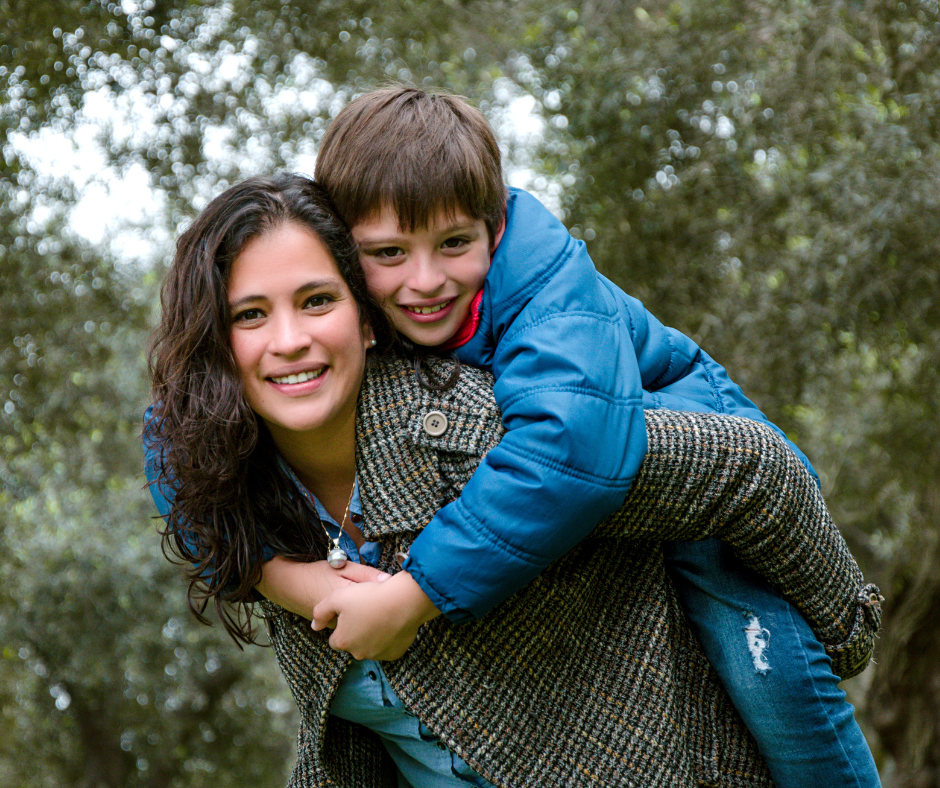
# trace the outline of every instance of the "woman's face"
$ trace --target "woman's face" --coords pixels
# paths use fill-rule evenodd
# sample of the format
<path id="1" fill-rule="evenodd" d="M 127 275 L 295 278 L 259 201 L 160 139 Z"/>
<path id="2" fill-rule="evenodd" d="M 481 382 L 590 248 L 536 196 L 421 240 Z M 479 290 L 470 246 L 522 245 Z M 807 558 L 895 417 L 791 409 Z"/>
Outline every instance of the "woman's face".
<path id="1" fill-rule="evenodd" d="M 366 351 L 372 340 L 372 331 L 361 324 L 358 308 L 329 251 L 317 236 L 303 225 L 287 222 L 250 241 L 234 261 L 228 280 L 228 297 L 232 321 L 231 345 L 249 406 L 267 423 L 277 445 L 304 435 L 326 439 L 354 432 L 356 403 L 363 374 Z"/>

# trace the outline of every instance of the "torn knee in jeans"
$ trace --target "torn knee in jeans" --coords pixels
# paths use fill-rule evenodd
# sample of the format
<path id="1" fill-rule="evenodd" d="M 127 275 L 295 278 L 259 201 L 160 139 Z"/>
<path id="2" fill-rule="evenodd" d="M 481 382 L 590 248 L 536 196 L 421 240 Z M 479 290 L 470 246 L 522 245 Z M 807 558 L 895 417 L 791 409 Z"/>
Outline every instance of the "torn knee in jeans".
<path id="1" fill-rule="evenodd" d="M 750 613 L 744 613 L 748 620 L 744 630 L 748 649 L 756 672 L 765 675 L 771 667 L 766 654 L 769 645 L 770 633 L 766 628 L 762 627 L 758 617 Z"/>

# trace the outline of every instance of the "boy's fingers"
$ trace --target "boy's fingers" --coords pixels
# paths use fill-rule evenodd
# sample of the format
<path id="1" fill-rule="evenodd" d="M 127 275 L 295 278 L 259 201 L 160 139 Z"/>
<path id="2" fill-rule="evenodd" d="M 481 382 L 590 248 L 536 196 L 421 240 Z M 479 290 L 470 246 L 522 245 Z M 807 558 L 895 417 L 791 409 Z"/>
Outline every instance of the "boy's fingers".
<path id="1" fill-rule="evenodd" d="M 317 621 L 314 619 L 311 624 L 312 629 L 315 631 L 319 631 L 324 628 L 335 629 L 338 622 L 338 618 L 334 616 L 334 618 L 322 626 L 317 624 Z"/>
<path id="2" fill-rule="evenodd" d="M 390 578 L 390 575 L 375 568 L 370 566 L 348 561 L 345 566 L 338 570 L 339 574 L 346 579 L 356 583 L 367 582 L 382 582 Z"/>
<path id="3" fill-rule="evenodd" d="M 329 604 L 329 600 L 324 600 L 314 607 L 313 614 L 312 627 L 314 631 L 319 631 L 325 628 L 335 628 L 336 625 L 338 612 L 333 605 Z"/>

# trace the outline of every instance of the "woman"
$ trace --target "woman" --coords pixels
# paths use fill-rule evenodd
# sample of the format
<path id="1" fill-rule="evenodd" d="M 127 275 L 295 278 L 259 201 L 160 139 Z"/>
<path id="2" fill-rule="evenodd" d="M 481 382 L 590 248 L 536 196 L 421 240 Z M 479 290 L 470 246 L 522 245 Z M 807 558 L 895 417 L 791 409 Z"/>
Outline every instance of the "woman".
<path id="1" fill-rule="evenodd" d="M 362 663 L 331 649 L 325 635 L 266 601 L 274 648 L 303 715 L 295 785 L 384 785 L 398 778 L 400 785 L 770 785 L 765 766 L 689 630 L 663 567 L 661 540 L 721 536 L 753 567 L 767 575 L 803 611 L 845 677 L 867 663 L 879 616 L 875 588 L 866 587 L 804 469 L 774 434 L 756 424 L 736 419 L 661 411 L 647 415 L 651 452 L 622 510 L 599 526 L 594 535 L 483 620 L 458 626 L 439 618 L 422 627 L 406 656 L 394 663 Z M 453 499 L 502 430 L 485 373 L 466 369 L 450 390 L 422 387 L 408 363 L 393 354 L 366 364 L 367 352 L 386 335 L 381 316 L 368 301 L 349 240 L 322 193 L 306 179 L 287 175 L 276 180 L 254 179 L 229 190 L 210 204 L 181 241 L 164 293 L 164 319 L 152 360 L 157 408 L 148 439 L 165 449 L 156 475 L 176 491 L 165 536 L 168 546 L 192 565 L 190 597 L 197 609 L 214 599 L 231 633 L 249 637 L 247 610 L 255 587 L 264 588 L 260 565 L 272 555 L 322 559 L 332 538 L 394 576 L 384 587 L 391 601 L 408 588 L 408 573 L 396 573 L 397 559 L 438 507 Z M 318 578 L 336 577 L 318 561 Z M 231 614 L 222 599 L 233 601 L 241 615 Z"/>

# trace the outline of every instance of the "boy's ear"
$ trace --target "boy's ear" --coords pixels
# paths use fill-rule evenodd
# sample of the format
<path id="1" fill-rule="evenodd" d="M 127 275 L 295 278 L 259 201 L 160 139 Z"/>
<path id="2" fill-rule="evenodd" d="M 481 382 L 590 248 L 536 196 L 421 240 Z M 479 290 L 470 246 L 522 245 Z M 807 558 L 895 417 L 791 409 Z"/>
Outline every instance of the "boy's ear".
<path id="1" fill-rule="evenodd" d="M 506 228 L 506 216 L 504 211 L 499 227 L 496 232 L 492 241 L 490 251 L 491 255 L 495 252 Z"/>

